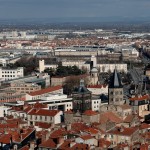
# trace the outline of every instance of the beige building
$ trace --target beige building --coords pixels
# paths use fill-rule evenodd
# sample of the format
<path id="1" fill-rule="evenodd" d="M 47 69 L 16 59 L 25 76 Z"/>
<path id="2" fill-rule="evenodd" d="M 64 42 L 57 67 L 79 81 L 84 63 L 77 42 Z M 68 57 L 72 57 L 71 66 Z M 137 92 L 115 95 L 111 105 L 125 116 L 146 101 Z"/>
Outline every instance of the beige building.
<path id="1" fill-rule="evenodd" d="M 64 113 L 61 111 L 55 110 L 39 109 L 32 109 L 27 115 L 28 125 L 34 125 L 38 122 L 49 123 L 53 124 L 57 124 L 61 123 L 61 115 Z"/>
<path id="2" fill-rule="evenodd" d="M 36 84 L 29 83 L 19 82 L 13 82 L 9 84 L 11 85 L 10 86 L 9 89 L 12 90 L 16 91 L 20 93 L 28 93 L 36 91 L 41 90 L 41 86 Z"/>

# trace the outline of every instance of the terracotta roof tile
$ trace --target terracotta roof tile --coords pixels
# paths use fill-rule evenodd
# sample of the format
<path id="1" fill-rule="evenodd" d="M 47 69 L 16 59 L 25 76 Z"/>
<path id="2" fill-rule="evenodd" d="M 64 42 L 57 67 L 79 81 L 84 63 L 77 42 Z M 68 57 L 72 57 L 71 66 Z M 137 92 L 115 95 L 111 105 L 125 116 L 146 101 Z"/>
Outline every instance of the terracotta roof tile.
<path id="1" fill-rule="evenodd" d="M 84 140 L 87 140 L 95 138 L 90 135 L 85 135 L 80 137 L 80 138 Z"/>
<path id="2" fill-rule="evenodd" d="M 145 95 L 141 96 L 137 97 L 138 96 L 130 98 L 131 101 L 135 101 L 148 100 L 149 99 L 149 95 Z"/>
<path id="3" fill-rule="evenodd" d="M 85 129 L 85 131 L 89 132 L 91 134 L 96 134 L 100 131 L 94 128 L 90 128 L 92 127 Z"/>
<path id="4" fill-rule="evenodd" d="M 98 113 L 94 111 L 90 110 L 86 110 L 83 114 L 89 116 L 97 115 Z"/>
<path id="5" fill-rule="evenodd" d="M 47 139 L 49 140 L 42 142 L 39 146 L 39 147 L 48 148 L 52 148 L 50 149 L 55 148 L 56 148 L 56 143 L 52 140 L 54 139 Z"/>
<path id="6" fill-rule="evenodd" d="M 70 147 L 70 145 L 71 141 L 69 140 L 65 141 L 64 140 L 64 144 L 63 142 L 58 149 L 65 150 Z"/>
<path id="7" fill-rule="evenodd" d="M 60 129 L 53 131 L 50 136 L 52 138 L 56 138 L 66 135 L 68 133 L 65 128 L 60 128 Z"/>
<path id="8" fill-rule="evenodd" d="M 47 129 L 51 127 L 51 124 L 42 122 L 37 122 L 36 121 L 35 126 L 39 126 L 37 127 Z"/>
<path id="9" fill-rule="evenodd" d="M 58 90 L 62 89 L 62 86 L 56 86 L 52 87 L 48 87 L 44 89 L 37 91 L 36 91 L 29 93 L 28 94 L 32 96 L 41 95 L 43 94 L 52 92 Z"/>
<path id="10" fill-rule="evenodd" d="M 150 125 L 145 123 L 143 123 L 140 125 L 140 129 L 149 129 L 150 127 Z"/>
<path id="11" fill-rule="evenodd" d="M 124 104 L 119 106 L 120 107 L 124 110 L 133 108 L 131 106 L 127 104 Z"/>
<path id="12" fill-rule="evenodd" d="M 3 134 L 1 135 L 0 136 L 0 143 L 7 144 L 9 144 L 11 140 L 11 137 L 13 137 L 9 134 Z"/>
<path id="13" fill-rule="evenodd" d="M 47 116 L 52 116 L 53 117 L 61 111 L 55 110 L 51 110 L 43 109 L 35 110 L 37 109 L 33 109 L 27 114 L 30 115 L 34 115 Z"/>
<path id="14" fill-rule="evenodd" d="M 80 123 L 75 123 L 71 124 L 71 131 L 73 131 L 77 133 L 81 131 L 85 131 L 83 130 L 88 129 L 88 126 L 84 123 L 82 123 L 78 122 Z"/>
<path id="15" fill-rule="evenodd" d="M 117 115 L 112 112 L 108 111 L 109 112 L 105 112 L 100 115 L 100 123 L 106 123 L 108 120 L 115 123 L 121 123 L 122 121 L 122 119 L 117 116 Z"/>
<path id="16" fill-rule="evenodd" d="M 131 122 L 135 117 L 135 115 L 131 114 L 127 116 L 124 120 L 125 123 L 131 123 Z"/>
<path id="17" fill-rule="evenodd" d="M 75 145 L 70 148 L 70 150 L 78 150 L 76 149 L 81 150 L 90 150 L 89 146 L 86 144 L 76 143 Z"/>
<path id="18" fill-rule="evenodd" d="M 146 144 L 142 144 L 140 147 L 140 150 L 149 150 L 149 144 L 145 143 Z"/>
<path id="19" fill-rule="evenodd" d="M 116 128 L 108 132 L 109 133 L 113 134 L 118 135 L 130 136 L 139 129 L 137 128 L 139 127 L 132 127 L 128 128 L 122 127 L 122 130 L 120 127 L 116 127 Z"/>
<path id="20" fill-rule="evenodd" d="M 99 147 L 103 148 L 106 147 L 108 148 L 111 144 L 111 142 L 104 139 L 100 139 L 99 142 Z"/>

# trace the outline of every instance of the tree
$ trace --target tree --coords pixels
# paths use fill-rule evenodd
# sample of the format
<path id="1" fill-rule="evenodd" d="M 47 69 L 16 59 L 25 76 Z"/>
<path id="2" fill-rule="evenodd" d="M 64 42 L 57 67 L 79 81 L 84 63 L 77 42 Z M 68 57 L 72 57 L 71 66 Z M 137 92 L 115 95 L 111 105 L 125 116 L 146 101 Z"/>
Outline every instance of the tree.
<path id="1" fill-rule="evenodd" d="M 44 71 L 44 73 L 48 73 L 51 77 L 55 75 L 55 69 L 53 68 L 46 68 Z"/>
<path id="2" fill-rule="evenodd" d="M 36 71 L 36 69 L 38 66 L 38 62 L 36 58 L 34 57 L 22 57 L 21 59 L 17 61 L 14 65 L 16 67 L 24 67 L 24 74 L 27 75 L 31 74 L 35 69 Z"/>
<path id="3" fill-rule="evenodd" d="M 67 78 L 63 85 L 64 91 L 65 94 L 69 95 L 73 92 L 74 88 L 79 86 L 80 84 L 80 80 L 84 77 L 82 75 L 74 76 L 76 75 L 72 76 L 67 77 Z M 88 85 L 89 81 L 88 78 L 84 78 L 84 81 L 85 85 Z"/>

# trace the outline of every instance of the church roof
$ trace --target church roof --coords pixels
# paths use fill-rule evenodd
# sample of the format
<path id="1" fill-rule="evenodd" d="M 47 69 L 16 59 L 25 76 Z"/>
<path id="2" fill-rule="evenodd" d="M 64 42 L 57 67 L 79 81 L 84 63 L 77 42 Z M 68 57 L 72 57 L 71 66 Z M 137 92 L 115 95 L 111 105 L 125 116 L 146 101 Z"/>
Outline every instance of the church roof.
<path id="1" fill-rule="evenodd" d="M 120 76 L 116 69 L 115 68 L 113 75 L 110 77 L 109 88 L 122 88 L 123 86 L 122 87 Z"/>
<path id="2" fill-rule="evenodd" d="M 73 93 L 77 93 L 81 94 L 92 93 L 85 87 L 84 82 L 84 80 L 82 78 L 80 81 L 80 86 L 76 88 L 75 89 Z"/>

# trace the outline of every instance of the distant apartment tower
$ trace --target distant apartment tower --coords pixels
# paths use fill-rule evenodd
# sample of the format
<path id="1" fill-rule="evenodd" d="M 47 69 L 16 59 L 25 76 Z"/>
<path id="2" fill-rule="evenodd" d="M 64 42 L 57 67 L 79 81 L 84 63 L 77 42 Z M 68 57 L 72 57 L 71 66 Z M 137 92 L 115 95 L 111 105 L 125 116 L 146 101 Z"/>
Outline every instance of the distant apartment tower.
<path id="1" fill-rule="evenodd" d="M 24 71 L 23 67 L 14 68 L 10 68 L 2 67 L 0 69 L 0 78 L 4 80 L 11 80 L 17 78 L 24 77 Z"/>

